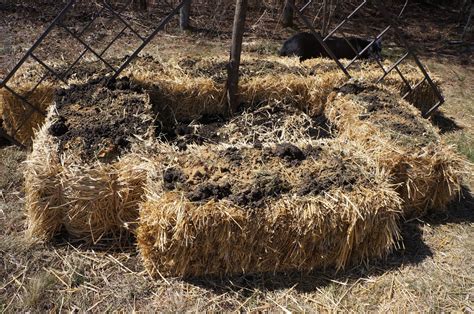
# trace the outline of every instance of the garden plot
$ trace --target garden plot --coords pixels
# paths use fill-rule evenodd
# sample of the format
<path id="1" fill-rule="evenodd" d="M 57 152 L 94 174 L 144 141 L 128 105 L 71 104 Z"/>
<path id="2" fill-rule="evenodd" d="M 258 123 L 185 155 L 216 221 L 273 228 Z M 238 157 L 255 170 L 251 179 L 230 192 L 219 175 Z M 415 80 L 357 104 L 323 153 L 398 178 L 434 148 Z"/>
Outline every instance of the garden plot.
<path id="1" fill-rule="evenodd" d="M 460 192 L 463 161 L 440 141 L 436 129 L 420 118 L 418 110 L 399 96 L 401 84 L 391 77 L 387 78 L 387 87 L 380 87 L 367 83 L 343 85 L 344 77 L 325 60 L 299 64 L 292 59 L 281 61 L 271 58 L 262 63 L 244 59 L 240 91 L 242 102 L 238 112 L 227 117 L 223 77 L 219 71 L 222 59 L 175 60 L 165 63 L 143 58 L 127 70 L 124 77 L 110 83 L 99 78 L 55 92 L 55 105 L 51 107 L 45 123 L 36 135 L 26 168 L 26 192 L 30 235 L 48 239 L 65 231 L 72 237 L 92 242 L 135 238 L 147 269 L 154 275 L 191 276 L 296 270 L 305 271 L 325 267 L 343 268 L 348 265 L 382 257 L 395 248 L 399 240 L 400 217 L 420 216 L 431 208 L 444 206 Z M 360 82 L 370 82 L 376 75 L 368 64 L 360 63 Z"/>

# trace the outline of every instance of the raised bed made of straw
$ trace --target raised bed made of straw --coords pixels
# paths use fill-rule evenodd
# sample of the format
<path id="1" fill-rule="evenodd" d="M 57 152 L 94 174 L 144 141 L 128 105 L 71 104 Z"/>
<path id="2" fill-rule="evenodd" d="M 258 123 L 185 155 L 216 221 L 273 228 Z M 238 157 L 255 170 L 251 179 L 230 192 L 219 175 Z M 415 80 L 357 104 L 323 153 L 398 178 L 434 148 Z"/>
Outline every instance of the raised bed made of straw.
<path id="1" fill-rule="evenodd" d="M 335 139 L 275 144 L 267 143 L 259 147 L 242 145 L 211 145 L 195 147 L 170 155 L 167 160 L 160 159 L 155 163 L 160 165 L 146 185 L 146 199 L 140 206 L 140 219 L 137 234 L 138 246 L 147 269 L 154 276 L 193 276 L 288 271 L 310 271 L 316 268 L 332 267 L 342 268 L 350 264 L 384 256 L 394 248 L 399 238 L 398 220 L 402 201 L 390 183 L 388 175 L 379 169 L 377 164 L 356 145 Z"/>
<path id="2" fill-rule="evenodd" d="M 440 182 L 460 182 L 460 172 L 422 167 L 425 149 L 439 140 L 436 130 L 420 118 L 416 108 L 401 100 L 395 83 L 385 88 L 373 87 L 373 96 L 384 98 L 382 107 L 369 99 L 350 100 L 362 96 L 363 92 L 340 89 L 344 78 L 332 72 L 303 75 L 297 71 L 315 71 L 323 67 L 312 64 L 313 70 L 290 59 L 284 63 L 268 62 L 259 74 L 242 76 L 242 110 L 230 119 L 223 117 L 223 83 L 203 72 L 194 78 L 183 69 L 165 66 L 152 71 L 138 64 L 128 70 L 130 75 L 108 84 L 98 79 L 57 91 L 46 122 L 37 134 L 26 167 L 26 195 L 30 235 L 47 239 L 64 231 L 73 237 L 95 242 L 106 238 L 116 240 L 136 234 L 146 267 L 151 273 L 183 276 L 295 270 L 306 271 L 322 267 L 341 267 L 387 254 L 399 240 L 397 222 L 399 216 L 418 206 L 418 195 L 422 195 L 424 204 L 430 200 L 422 185 L 413 186 L 422 192 L 416 195 L 410 190 L 417 171 L 428 172 L 436 169 Z M 366 107 L 375 103 L 372 113 L 391 104 L 393 115 L 376 122 L 376 115 L 363 118 L 357 106 Z M 409 172 L 397 170 L 408 163 L 390 162 L 396 150 L 401 157 L 407 150 L 420 158 L 410 164 L 410 178 L 401 175 Z M 423 136 L 415 137 L 413 144 L 403 144 L 410 136 L 398 138 L 397 133 L 417 132 L 418 121 L 423 128 Z M 287 69 L 295 80 L 265 72 L 270 63 L 278 69 Z M 406 109 L 412 116 L 411 121 L 398 129 L 396 125 L 407 118 Z M 444 157 L 451 163 L 457 156 L 448 154 Z"/>
<path id="3" fill-rule="evenodd" d="M 147 94 L 121 80 L 107 87 L 100 80 L 59 91 L 56 96 L 56 106 L 50 109 L 46 122 L 36 135 L 32 153 L 28 156 L 25 173 L 26 205 L 29 225 L 28 232 L 31 236 L 46 239 L 65 231 L 73 237 L 96 242 L 104 237 L 116 239 L 126 237 L 138 217 L 138 203 L 141 199 L 147 171 L 138 157 L 126 155 L 132 148 L 153 135 L 153 117 Z"/>
<path id="4" fill-rule="evenodd" d="M 358 81 L 345 85 L 331 95 L 327 105 L 325 113 L 331 124 L 339 130 L 339 137 L 360 143 L 363 147 L 373 155 L 384 169 L 392 174 L 392 182 L 399 185 L 398 191 L 404 201 L 404 217 L 409 218 L 419 217 L 431 210 L 438 211 L 445 210 L 448 204 L 459 195 L 462 185 L 462 178 L 466 171 L 466 162 L 453 148 L 442 141 L 439 135 L 439 131 L 427 120 L 421 117 L 418 110 L 388 89 L 383 87 Z"/>

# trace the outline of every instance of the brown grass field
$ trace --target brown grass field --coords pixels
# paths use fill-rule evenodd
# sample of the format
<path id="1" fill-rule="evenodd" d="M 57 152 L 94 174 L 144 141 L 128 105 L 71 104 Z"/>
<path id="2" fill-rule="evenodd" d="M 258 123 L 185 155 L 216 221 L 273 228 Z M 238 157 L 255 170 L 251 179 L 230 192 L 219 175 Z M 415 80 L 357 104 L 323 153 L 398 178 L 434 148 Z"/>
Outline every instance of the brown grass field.
<path id="1" fill-rule="evenodd" d="M 109 247 L 105 241 L 93 246 L 65 237 L 58 237 L 47 243 L 28 240 L 24 233 L 27 227 L 23 170 L 28 152 L 12 146 L 0 146 L 0 312 L 121 311 L 199 312 L 203 311 L 288 312 L 348 311 L 353 312 L 474 312 L 474 196 L 471 192 L 474 188 L 473 166 L 474 154 L 474 65 L 468 52 L 450 50 L 439 44 L 442 38 L 451 38 L 455 35 L 447 20 L 432 19 L 441 9 L 432 9 L 424 15 L 407 14 L 414 21 L 408 29 L 412 38 L 421 46 L 421 58 L 431 73 L 441 79 L 446 102 L 433 120 L 444 140 L 456 146 L 458 152 L 471 162 L 470 174 L 465 177 L 465 186 L 461 197 L 450 205 L 447 212 L 407 221 L 401 227 L 403 246 L 384 259 L 339 271 L 330 269 L 314 271 L 308 274 L 294 273 L 261 273 L 254 275 L 182 279 L 167 277 L 157 279 L 149 276 L 133 243 Z M 183 33 L 173 30 L 168 30 L 152 42 L 144 52 L 163 61 L 171 57 L 202 56 L 227 56 L 229 36 L 212 36 L 201 33 Z M 37 19 L 39 13 L 22 13 L 0 10 L 0 27 L 6 36 L 0 39 L 0 76 L 4 76 L 25 49 L 45 26 L 48 18 Z M 291 31 L 278 29 L 268 38 L 257 32 L 252 32 L 245 38 L 244 53 L 255 56 L 275 54 L 282 40 Z M 119 58 L 127 53 L 128 45 L 112 48 L 110 55 Z M 388 58 L 395 58 L 397 50 L 387 48 Z M 53 61 L 60 62 L 61 56 L 51 56 Z M 419 33 L 427 27 L 431 30 L 425 34 Z M 257 28 L 259 21 L 250 25 Z"/>

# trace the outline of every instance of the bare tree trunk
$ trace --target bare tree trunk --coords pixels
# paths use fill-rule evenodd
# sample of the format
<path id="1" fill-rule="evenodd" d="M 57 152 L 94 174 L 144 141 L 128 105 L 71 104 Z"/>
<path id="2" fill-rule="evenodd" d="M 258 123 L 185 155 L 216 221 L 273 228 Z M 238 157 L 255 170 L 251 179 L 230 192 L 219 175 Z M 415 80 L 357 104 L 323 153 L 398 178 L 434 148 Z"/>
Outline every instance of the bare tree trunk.
<path id="1" fill-rule="evenodd" d="M 180 13 L 180 29 L 182 30 L 186 30 L 190 29 L 190 22 L 189 24 L 190 16 L 191 4 L 192 0 L 187 0 L 183 7 L 181 8 Z"/>
<path id="2" fill-rule="evenodd" d="M 282 25 L 285 27 L 290 27 L 294 25 L 293 19 L 294 15 L 294 11 L 292 5 L 293 4 L 294 6 L 295 0 L 286 0 L 285 3 L 283 11 L 283 18 Z"/>
<path id="3" fill-rule="evenodd" d="M 148 8 L 147 4 L 147 0 L 134 0 L 134 3 L 137 9 L 142 11 L 146 11 Z"/>
<path id="4" fill-rule="evenodd" d="M 467 33 L 471 26 L 472 20 L 474 17 L 474 5 L 471 0 L 470 7 L 470 9 L 465 26 L 464 27 L 463 32 L 461 36 L 461 40 L 464 41 Z"/>
<path id="5" fill-rule="evenodd" d="M 232 45 L 230 55 L 230 60 L 228 66 L 227 94 L 228 106 L 228 114 L 231 115 L 237 111 L 239 104 L 238 89 L 239 75 L 239 71 L 243 37 L 248 4 L 248 0 L 236 0 L 236 5 L 233 28 L 232 41 Z"/>
<path id="6" fill-rule="evenodd" d="M 328 32 L 327 27 L 328 29 L 328 23 L 330 12 L 329 4 L 329 0 L 323 0 L 322 18 L 323 18 L 321 30 L 321 34 L 324 38 Z"/>

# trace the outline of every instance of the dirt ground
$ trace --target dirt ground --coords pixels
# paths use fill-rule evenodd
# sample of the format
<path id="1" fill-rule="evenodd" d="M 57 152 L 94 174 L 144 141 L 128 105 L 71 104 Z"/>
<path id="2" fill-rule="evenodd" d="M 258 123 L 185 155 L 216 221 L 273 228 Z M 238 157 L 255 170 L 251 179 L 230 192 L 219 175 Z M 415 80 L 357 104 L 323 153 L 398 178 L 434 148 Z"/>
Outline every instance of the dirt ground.
<path id="1" fill-rule="evenodd" d="M 33 243 L 25 239 L 26 218 L 23 209 L 24 200 L 22 166 L 27 153 L 9 145 L 0 149 L 0 312 L 33 311 L 133 311 L 287 311 L 310 312 L 331 310 L 348 311 L 459 311 L 474 312 L 474 200 L 471 191 L 474 187 L 474 175 L 467 176 L 463 196 L 450 206 L 448 213 L 406 222 L 402 229 L 404 245 L 385 260 L 366 264 L 338 273 L 332 270 L 318 271 L 304 275 L 298 273 L 249 275 L 229 278 L 198 278 L 183 280 L 173 278 L 151 279 L 144 269 L 134 247 L 111 248 L 107 246 L 86 246 L 82 243 L 58 239 L 51 243 Z M 433 121 L 440 128 L 443 138 L 457 147 L 458 151 L 474 163 L 474 67 L 470 59 L 472 54 L 464 48 L 450 45 L 446 41 L 454 38 L 454 27 L 448 26 L 454 19 L 451 15 L 431 7 L 420 15 L 420 7 L 407 8 L 410 25 L 410 37 L 422 50 L 422 58 L 429 70 L 443 80 L 443 88 L 447 101 Z M 37 10 L 23 11 L 0 10 L 0 24 L 5 44 L 1 46 L 0 73 L 2 77 L 45 25 L 49 17 Z M 226 36 L 211 37 L 205 33 L 182 34 L 175 31 L 169 31 L 154 40 L 145 52 L 156 58 L 201 55 L 227 55 L 229 42 Z M 250 33 L 244 44 L 245 53 L 273 54 L 289 31 L 280 29 L 263 40 L 258 39 L 257 33 Z M 220 196 L 228 192 L 225 186 L 205 186 L 189 191 L 188 197 L 198 199 Z M 271 153 L 273 157 L 297 162 L 306 155 L 288 145 L 283 145 Z M 255 182 L 256 194 L 282 192 L 286 187 L 280 182 L 266 178 L 263 183 Z M 168 189 L 173 189 L 187 175 L 178 169 L 170 169 L 166 176 Z M 299 193 L 317 193 L 338 180 L 351 182 L 351 178 L 336 178 L 328 176 L 327 186 L 315 186 Z M 111 53 L 119 58 L 129 52 L 126 46 L 113 48 Z M 227 156 L 229 164 L 239 162 L 239 156 L 230 150 Z M 65 125 L 59 120 L 53 131 L 60 137 Z M 127 147 L 120 137 L 109 137 L 114 145 Z M 230 195 L 240 202 L 260 201 L 239 197 L 249 193 Z M 103 143 L 90 139 L 95 152 L 100 151 Z M 73 111 L 64 112 L 64 119 L 72 119 Z M 396 50 L 389 46 L 386 50 L 396 55 Z M 219 126 L 219 121 L 212 121 L 209 125 Z M 136 96 L 132 87 L 127 86 L 127 90 Z M 425 29 L 433 30 L 420 37 Z M 124 136 L 129 130 L 119 130 Z M 183 132 L 178 127 L 172 132 Z M 190 142 L 186 141 L 182 145 L 183 149 Z M 189 136 L 191 143 L 196 138 Z"/>

